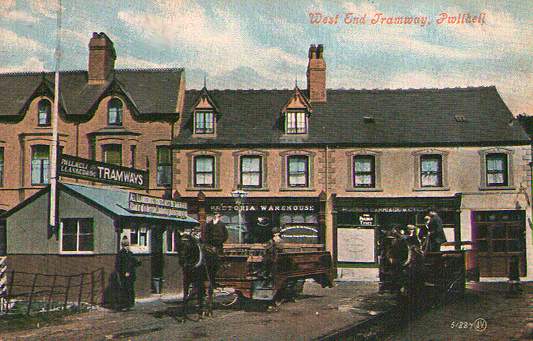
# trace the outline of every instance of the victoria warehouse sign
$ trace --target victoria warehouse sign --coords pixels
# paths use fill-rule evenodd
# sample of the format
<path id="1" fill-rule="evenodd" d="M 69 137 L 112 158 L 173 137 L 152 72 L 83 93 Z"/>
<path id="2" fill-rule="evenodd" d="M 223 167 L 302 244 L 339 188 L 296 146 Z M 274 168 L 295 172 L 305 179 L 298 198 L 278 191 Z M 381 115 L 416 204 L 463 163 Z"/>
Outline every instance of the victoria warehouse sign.
<path id="1" fill-rule="evenodd" d="M 143 189 L 147 189 L 149 184 L 148 181 L 149 177 L 147 171 L 119 166 L 112 164 L 85 159 L 69 155 L 62 154 L 59 156 L 58 169 L 58 175 L 66 177 L 75 178 L 115 185 Z"/>

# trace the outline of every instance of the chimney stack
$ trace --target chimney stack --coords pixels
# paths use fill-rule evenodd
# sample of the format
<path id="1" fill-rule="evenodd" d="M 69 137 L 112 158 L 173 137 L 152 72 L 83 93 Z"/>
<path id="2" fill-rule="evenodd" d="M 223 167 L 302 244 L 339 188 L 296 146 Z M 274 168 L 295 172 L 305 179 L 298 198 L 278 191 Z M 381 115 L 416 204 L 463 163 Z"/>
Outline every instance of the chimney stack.
<path id="1" fill-rule="evenodd" d="M 89 44 L 88 80 L 89 84 L 100 84 L 105 83 L 113 72 L 116 55 L 113 43 L 107 35 L 102 32 L 100 33 L 94 32 Z"/>
<path id="2" fill-rule="evenodd" d="M 315 47 L 313 43 L 309 49 L 309 59 L 307 71 L 307 85 L 308 95 L 310 102 L 324 103 L 327 99 L 326 92 L 326 64 L 323 58 L 323 45 L 321 44 Z"/>

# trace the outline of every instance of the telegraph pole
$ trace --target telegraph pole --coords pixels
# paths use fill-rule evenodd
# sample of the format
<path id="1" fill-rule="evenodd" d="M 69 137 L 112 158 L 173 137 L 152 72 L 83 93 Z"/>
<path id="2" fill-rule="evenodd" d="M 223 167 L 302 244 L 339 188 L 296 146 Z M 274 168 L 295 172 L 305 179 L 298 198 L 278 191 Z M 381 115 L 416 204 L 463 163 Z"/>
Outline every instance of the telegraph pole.
<path id="1" fill-rule="evenodd" d="M 53 231 L 56 231 L 57 219 L 57 173 L 58 149 L 59 145 L 58 140 L 59 101 L 60 96 L 59 83 L 60 80 L 59 75 L 61 52 L 60 46 L 61 28 L 61 10 L 62 12 L 61 0 L 58 0 L 57 19 L 56 41 L 55 56 L 55 71 L 53 112 L 51 120 L 52 130 L 52 145 L 50 165 L 50 213 L 49 218 L 50 216 L 49 224 Z"/>

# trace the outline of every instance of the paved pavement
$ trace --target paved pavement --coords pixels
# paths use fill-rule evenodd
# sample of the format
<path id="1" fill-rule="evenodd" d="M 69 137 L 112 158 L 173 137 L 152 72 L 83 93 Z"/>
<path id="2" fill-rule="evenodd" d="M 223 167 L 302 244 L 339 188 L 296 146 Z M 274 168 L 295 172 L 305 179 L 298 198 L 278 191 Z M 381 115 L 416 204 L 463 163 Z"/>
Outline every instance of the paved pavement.
<path id="1" fill-rule="evenodd" d="M 68 317 L 63 324 L 1 335 L 0 340 L 284 340 L 309 340 L 355 324 L 372 317 L 379 312 L 389 310 L 393 301 L 389 295 L 377 294 L 377 282 L 339 282 L 335 288 L 322 288 L 314 283 L 306 283 L 303 295 L 295 302 L 284 303 L 277 311 L 269 312 L 259 305 L 241 305 L 231 309 L 216 309 L 214 317 L 197 321 L 181 321 L 178 301 L 158 298 L 139 302 L 133 311 L 117 313 L 102 309 Z M 470 284 L 465 300 L 433 309 L 388 337 L 388 340 L 517 340 L 525 338 L 528 317 L 533 317 L 533 307 L 527 307 L 533 297 L 533 283 L 527 286 L 524 294 L 518 297 L 506 297 L 506 283 Z M 477 330 L 471 323 L 481 317 L 487 322 L 485 330 Z M 391 328 L 386 320 L 381 328 Z"/>
<path id="2" fill-rule="evenodd" d="M 150 300 L 138 303 L 133 311 L 116 313 L 103 309 L 69 317 L 63 325 L 52 326 L 2 335 L 4 340 L 73 340 L 77 339 L 90 340 L 264 340 L 293 340 L 312 339 L 327 333 L 350 325 L 368 318 L 378 311 L 387 309 L 392 301 L 388 295 L 378 295 L 377 290 L 377 283 L 363 282 L 340 282 L 333 288 L 322 288 L 314 283 L 306 283 L 303 294 L 297 301 L 284 303 L 274 312 L 265 311 L 265 306 L 255 305 L 243 305 L 230 309 L 216 309 L 214 318 L 207 318 L 196 322 L 190 321 L 180 322 L 178 303 L 174 301 Z"/>
<path id="3" fill-rule="evenodd" d="M 528 335 L 527 326 L 528 320 L 533 321 L 533 283 L 523 284 L 524 294 L 517 296 L 509 296 L 507 283 L 482 283 L 468 284 L 469 289 L 464 300 L 433 309 L 409 324 L 401 330 L 388 337 L 387 341 L 419 341 L 457 340 L 461 341 L 480 340 L 533 340 L 533 334 Z"/>

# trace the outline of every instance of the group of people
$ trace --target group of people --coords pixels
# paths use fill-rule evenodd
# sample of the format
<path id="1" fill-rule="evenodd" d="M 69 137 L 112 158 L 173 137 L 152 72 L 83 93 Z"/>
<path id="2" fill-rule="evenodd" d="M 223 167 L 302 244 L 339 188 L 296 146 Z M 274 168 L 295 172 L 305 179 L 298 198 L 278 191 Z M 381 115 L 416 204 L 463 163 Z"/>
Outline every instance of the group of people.
<path id="1" fill-rule="evenodd" d="M 123 311 L 131 309 L 134 305 L 135 299 L 135 291 L 136 269 L 141 263 L 134 255 L 130 249 L 129 239 L 125 235 L 121 240 L 121 248 L 117 255 L 115 263 L 115 285 L 117 289 L 114 299 L 114 309 Z M 228 232 L 226 226 L 221 219 L 221 214 L 217 213 L 212 220 L 206 224 L 206 229 L 203 240 L 209 256 L 213 258 L 215 271 L 219 269 L 219 257 L 223 251 L 223 244 L 228 240 Z"/>
<path id="2" fill-rule="evenodd" d="M 438 214 L 434 209 L 430 208 L 427 215 L 424 218 L 426 224 L 418 229 L 415 225 L 407 225 L 406 229 L 400 233 L 404 239 L 408 242 L 411 247 L 419 247 L 423 253 L 432 252 L 439 252 L 441 248 L 441 245 L 447 241 L 443 228 L 443 224 L 442 220 Z"/>
<path id="3" fill-rule="evenodd" d="M 117 255 L 116 264 L 116 276 L 120 292 L 118 296 L 118 309 L 129 309 L 134 305 L 135 293 L 134 289 L 136 276 L 136 269 L 140 264 L 129 248 L 129 240 L 125 236 L 121 241 L 121 249 Z M 408 240 L 411 245 L 415 245 L 422 246 L 422 252 L 435 252 L 440 251 L 441 246 L 446 240 L 442 220 L 434 209 L 429 209 L 428 214 L 425 218 L 426 223 L 417 233 L 415 225 L 408 225 L 403 237 Z M 202 240 L 213 265 L 215 275 L 220 266 L 220 257 L 223 253 L 223 244 L 228 240 L 228 231 L 225 223 L 222 222 L 222 214 L 216 213 L 213 219 L 206 224 L 206 228 Z M 273 230 L 273 243 L 280 242 L 279 230 Z"/>

